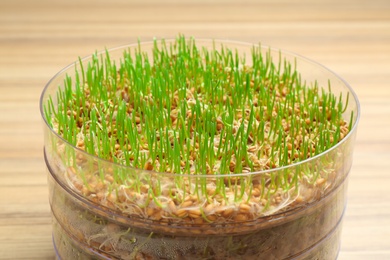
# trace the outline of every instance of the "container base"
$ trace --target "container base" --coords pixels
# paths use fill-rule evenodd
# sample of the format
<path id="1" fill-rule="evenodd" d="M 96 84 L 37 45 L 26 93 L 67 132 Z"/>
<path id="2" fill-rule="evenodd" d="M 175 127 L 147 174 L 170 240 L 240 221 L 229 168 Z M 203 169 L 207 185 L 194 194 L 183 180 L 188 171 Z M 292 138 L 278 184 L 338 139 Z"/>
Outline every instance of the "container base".
<path id="1" fill-rule="evenodd" d="M 72 237 L 58 229 L 62 229 L 59 224 L 55 222 L 55 227 L 57 231 L 53 232 L 53 244 L 55 251 L 57 260 L 68 259 L 104 260 L 113 259 L 120 259 L 113 256 L 107 256 L 103 255 L 95 249 L 72 238 Z M 342 228 L 342 220 L 341 220 L 334 229 L 316 244 L 304 251 L 291 257 L 285 258 L 285 260 L 310 260 L 325 259 L 330 260 L 334 259 L 336 260 L 340 249 L 340 240 Z M 168 258 L 144 258 L 141 254 L 140 258 L 134 258 L 137 259 L 146 259 L 150 260 L 165 259 Z M 246 260 L 251 258 L 244 257 L 242 258 L 234 258 L 237 259 L 241 259 Z M 179 259 L 193 259 L 191 258 L 186 258 L 186 255 Z M 206 259 L 218 259 L 216 258 L 203 258 Z M 127 259 L 133 259 L 132 257 Z M 130 256 L 131 252 L 129 252 Z"/>

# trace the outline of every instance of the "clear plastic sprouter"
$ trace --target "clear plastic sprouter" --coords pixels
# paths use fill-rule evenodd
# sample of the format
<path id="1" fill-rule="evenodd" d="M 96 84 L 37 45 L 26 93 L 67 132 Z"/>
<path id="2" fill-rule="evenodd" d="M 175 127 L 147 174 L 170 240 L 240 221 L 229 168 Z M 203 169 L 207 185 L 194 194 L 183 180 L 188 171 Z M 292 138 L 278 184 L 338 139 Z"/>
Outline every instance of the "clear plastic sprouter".
<path id="1" fill-rule="evenodd" d="M 118 229 L 120 237 L 134 233 L 149 234 L 144 239 L 162 235 L 199 237 L 210 236 L 238 236 L 252 234 L 261 230 L 275 230 L 286 233 L 277 227 L 285 225 L 292 228 L 286 232 L 296 233 L 298 227 L 288 222 L 297 221 L 316 209 L 326 208 L 324 218 L 330 220 L 327 230 L 320 231 L 316 239 L 320 240 L 326 237 L 341 221 L 344 208 L 347 179 L 352 163 L 353 148 L 359 116 L 359 104 L 355 94 L 348 84 L 331 71 L 316 63 L 300 56 L 261 46 L 264 56 L 277 60 L 281 58 L 295 65 L 303 81 L 320 86 L 331 86 L 333 92 L 338 93 L 347 105 L 343 114 L 346 122 L 351 122 L 351 129 L 341 142 L 328 150 L 311 158 L 291 165 L 263 171 L 233 174 L 197 175 L 164 173 L 121 165 L 89 154 L 66 141 L 53 130 L 45 117 L 44 106 L 51 97 L 56 107 L 56 95 L 59 89 L 63 88 L 66 75 L 72 77 L 80 66 L 79 61 L 70 65 L 60 72 L 48 83 L 41 97 L 41 110 L 44 121 L 45 153 L 46 163 L 49 170 L 49 185 L 52 189 L 51 198 L 52 211 L 58 225 L 62 225 L 69 234 L 81 229 L 80 241 L 96 249 L 106 253 L 116 250 L 111 247 L 104 248 L 104 235 L 98 235 L 112 227 Z M 250 53 L 252 45 L 225 41 L 197 40 L 197 44 L 205 48 L 213 48 L 220 43 L 242 53 Z M 78 215 L 81 227 L 97 226 L 96 234 L 89 233 L 67 221 L 72 219 L 71 215 L 64 218 L 70 211 Z M 132 50 L 138 48 L 138 44 L 109 50 L 111 59 L 119 62 L 124 50 Z M 142 50 L 151 55 L 154 43 L 141 43 Z M 86 68 L 91 57 L 80 60 Z M 92 219 L 103 219 L 102 222 L 93 222 Z M 250 65 L 250 55 L 246 55 L 247 61 Z M 96 54 L 103 59 L 104 55 Z"/>

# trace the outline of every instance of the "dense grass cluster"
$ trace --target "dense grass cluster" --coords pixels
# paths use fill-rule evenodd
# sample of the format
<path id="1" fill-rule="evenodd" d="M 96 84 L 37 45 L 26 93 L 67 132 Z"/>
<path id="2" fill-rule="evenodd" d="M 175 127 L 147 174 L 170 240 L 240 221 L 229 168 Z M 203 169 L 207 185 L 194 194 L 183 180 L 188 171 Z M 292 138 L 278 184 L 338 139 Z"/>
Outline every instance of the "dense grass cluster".
<path id="1" fill-rule="evenodd" d="M 45 106 L 46 117 L 51 127 L 70 143 L 96 156 L 121 164 L 154 171 L 190 174 L 226 174 L 258 171 L 288 165 L 311 157 L 328 149 L 345 137 L 351 127 L 343 119 L 342 115 L 346 106 L 342 101 L 342 97 L 332 93 L 330 86 L 321 89 L 315 82 L 308 85 L 301 78 L 294 65 L 284 60 L 273 62 L 269 53 L 262 53 L 261 46 L 254 46 L 246 58 L 233 49 L 216 44 L 213 49 L 199 48 L 194 40 L 180 36 L 172 43 L 155 43 L 152 55 L 147 55 L 140 46 L 126 51 L 118 64 L 113 62 L 108 52 L 102 55 L 95 54 L 87 66 L 77 68 L 76 77 L 66 77 L 63 88 L 58 91 L 56 100 L 50 99 Z"/>

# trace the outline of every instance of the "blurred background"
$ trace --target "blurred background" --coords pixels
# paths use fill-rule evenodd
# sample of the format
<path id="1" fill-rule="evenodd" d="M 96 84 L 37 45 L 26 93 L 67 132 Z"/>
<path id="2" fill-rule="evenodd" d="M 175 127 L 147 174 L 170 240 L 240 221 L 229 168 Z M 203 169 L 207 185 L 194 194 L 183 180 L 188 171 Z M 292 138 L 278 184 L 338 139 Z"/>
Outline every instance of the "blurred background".
<path id="1" fill-rule="evenodd" d="M 168 0 L 164 1 L 152 0 L 33 0 L 0 0 L 0 259 L 54 259 L 54 252 L 51 241 L 51 222 L 43 154 L 43 141 L 42 124 L 39 108 L 39 97 L 46 83 L 61 69 L 78 58 L 91 54 L 95 51 L 141 41 L 149 41 L 154 38 L 175 38 L 179 33 L 197 38 L 228 39 L 262 44 L 300 54 L 324 65 L 337 73 L 353 87 L 360 99 L 362 111 L 355 152 L 355 158 L 350 178 L 348 206 L 344 222 L 342 244 L 339 259 L 390 259 L 390 127 L 390 0 L 319 0 L 315 1 L 309 0 L 245 0 L 241 1 L 225 0 Z"/>

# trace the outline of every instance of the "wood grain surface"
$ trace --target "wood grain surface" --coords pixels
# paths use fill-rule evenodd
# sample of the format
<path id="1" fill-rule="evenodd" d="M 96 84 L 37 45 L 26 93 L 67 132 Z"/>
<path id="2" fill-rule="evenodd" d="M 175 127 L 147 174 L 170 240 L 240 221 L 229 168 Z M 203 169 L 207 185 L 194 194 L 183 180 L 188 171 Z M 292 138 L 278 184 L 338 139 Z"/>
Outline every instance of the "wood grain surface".
<path id="1" fill-rule="evenodd" d="M 55 73 L 81 56 L 89 55 L 95 51 L 135 42 L 138 38 L 144 41 L 157 37 L 171 38 L 180 33 L 198 38 L 210 38 L 229 39 L 263 44 L 297 53 L 319 62 L 339 74 L 354 88 L 361 102 L 361 117 L 354 156 L 354 162 L 349 181 L 348 204 L 342 236 L 342 243 L 339 259 L 390 259 L 390 0 L 316 0 L 294 0 L 243 1 L 223 0 L 214 1 L 200 0 L 144 0 L 87 0 L 83 1 L 69 0 L 0 0 L 0 259 L 55 259 L 51 238 L 51 222 L 46 175 L 42 152 L 43 146 L 42 122 L 39 110 L 39 96 L 45 85 Z"/>

